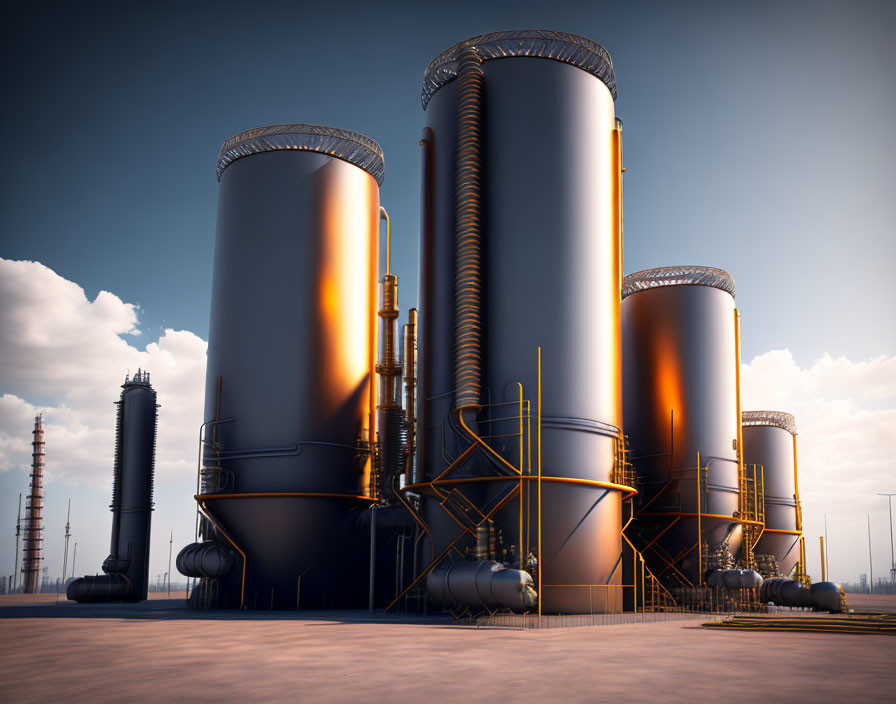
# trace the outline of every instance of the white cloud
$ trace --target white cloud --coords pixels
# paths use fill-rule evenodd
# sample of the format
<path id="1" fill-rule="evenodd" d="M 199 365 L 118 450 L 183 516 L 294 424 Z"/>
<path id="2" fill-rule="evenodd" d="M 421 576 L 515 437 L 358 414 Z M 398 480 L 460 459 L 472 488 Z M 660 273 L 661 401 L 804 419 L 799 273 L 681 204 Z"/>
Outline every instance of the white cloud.
<path id="1" fill-rule="evenodd" d="M 102 290 L 93 301 L 88 300 L 83 289 L 38 262 L 0 260 L 0 391 L 0 471 L 30 464 L 30 433 L 36 411 L 44 410 L 47 438 L 46 470 L 48 479 L 105 486 L 110 483 L 114 444 L 115 406 L 125 374 L 141 368 L 150 370 L 160 405 L 156 468 L 159 481 L 194 473 L 198 428 L 202 421 L 206 342 L 191 332 L 167 329 L 159 340 L 140 349 L 121 336 L 138 336 L 138 307 Z"/>
<path id="2" fill-rule="evenodd" d="M 798 366 L 789 350 L 775 350 L 756 357 L 742 368 L 742 409 L 747 410 L 781 410 L 795 414 L 798 430 L 798 468 L 809 568 L 816 576 L 820 575 L 818 537 L 824 533 L 824 514 L 828 515 L 829 551 L 833 579 L 855 580 L 860 573 L 868 571 L 867 529 L 866 514 L 871 513 L 875 578 L 885 576 L 890 565 L 889 538 L 885 498 L 875 496 L 877 492 L 896 491 L 896 474 L 891 453 L 891 442 L 896 430 L 896 357 L 883 356 L 860 362 L 824 355 L 808 368 Z"/>

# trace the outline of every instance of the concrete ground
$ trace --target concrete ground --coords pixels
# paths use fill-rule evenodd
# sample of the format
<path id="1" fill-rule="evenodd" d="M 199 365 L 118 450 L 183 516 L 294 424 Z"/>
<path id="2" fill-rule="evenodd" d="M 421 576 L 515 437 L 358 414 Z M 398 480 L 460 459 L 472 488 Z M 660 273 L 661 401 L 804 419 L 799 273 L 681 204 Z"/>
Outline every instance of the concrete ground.
<path id="1" fill-rule="evenodd" d="M 53 604 L 54 595 L 0 597 L 0 697 L 8 702 L 32 702 L 62 699 L 69 702 L 184 701 L 195 699 L 229 702 L 309 701 L 316 702 L 414 701 L 483 702 L 521 701 L 590 702 L 617 699 L 628 701 L 740 701 L 889 702 L 896 700 L 896 639 L 889 636 L 727 631 L 700 628 L 700 620 L 527 631 L 457 627 L 449 622 L 373 617 L 357 612 L 318 614 L 259 613 L 194 614 L 183 609 L 183 600 L 154 600 L 138 606 Z M 849 598 L 855 609 L 896 611 L 896 597 Z"/>

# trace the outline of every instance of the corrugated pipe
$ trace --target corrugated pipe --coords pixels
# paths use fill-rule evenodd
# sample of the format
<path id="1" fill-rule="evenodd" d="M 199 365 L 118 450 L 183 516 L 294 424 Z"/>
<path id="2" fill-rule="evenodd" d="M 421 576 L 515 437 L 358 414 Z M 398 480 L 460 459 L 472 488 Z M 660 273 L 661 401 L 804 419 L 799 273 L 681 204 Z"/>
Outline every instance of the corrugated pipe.
<path id="1" fill-rule="evenodd" d="M 750 589 L 760 587 L 763 583 L 763 578 L 759 573 L 753 570 L 739 569 L 727 569 L 725 570 L 717 570 L 709 575 L 707 581 L 707 585 L 711 587 L 722 587 L 728 589 Z"/>
<path id="2" fill-rule="evenodd" d="M 179 553 L 176 559 L 176 568 L 184 576 L 194 578 L 218 578 L 224 576 L 232 569 L 234 562 L 233 552 L 228 548 L 214 541 L 204 541 L 190 544 L 183 548 Z"/>
<path id="3" fill-rule="evenodd" d="M 760 600 L 764 602 L 770 602 L 778 606 L 812 608 L 817 611 L 828 611 L 834 613 L 842 612 L 845 607 L 845 593 L 840 585 L 832 582 L 819 582 L 807 587 L 794 580 L 787 578 L 777 578 L 764 581 L 760 594 Z"/>
<path id="4" fill-rule="evenodd" d="M 471 46 L 464 49 L 459 56 L 457 69 L 458 95 L 456 167 L 455 344 L 455 394 L 457 407 L 480 403 L 482 382 L 481 359 L 482 253 L 481 210 L 481 111 L 483 80 L 481 61 L 477 48 Z"/>
<path id="5" fill-rule="evenodd" d="M 136 601 L 131 582 L 122 574 L 104 574 L 106 575 L 80 577 L 70 582 L 65 590 L 67 599 L 81 603 L 94 602 Z"/>

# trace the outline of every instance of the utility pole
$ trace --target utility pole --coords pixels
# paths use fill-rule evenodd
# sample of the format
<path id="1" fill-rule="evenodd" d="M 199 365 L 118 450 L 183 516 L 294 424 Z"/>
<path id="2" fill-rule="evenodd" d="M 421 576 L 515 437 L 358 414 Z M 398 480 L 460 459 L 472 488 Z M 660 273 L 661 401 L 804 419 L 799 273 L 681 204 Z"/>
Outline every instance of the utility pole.
<path id="1" fill-rule="evenodd" d="M 171 577 L 170 579 L 171 571 L 171 561 L 173 545 L 173 530 L 172 528 L 169 544 L 169 549 L 168 578 L 168 594 L 167 598 L 170 599 L 171 585 Z"/>
<path id="2" fill-rule="evenodd" d="M 58 582 L 59 586 L 56 593 L 56 604 L 58 604 L 60 590 L 64 584 L 67 570 L 67 558 L 70 536 L 70 507 L 71 501 L 69 497 L 68 501 L 67 518 L 65 527 L 64 546 L 64 556 L 61 582 Z"/>
<path id="3" fill-rule="evenodd" d="M 21 527 L 21 505 L 22 495 L 20 492 L 19 499 L 17 516 L 16 531 L 15 565 L 14 567 L 13 580 L 13 593 L 16 590 L 18 581 L 17 582 L 19 559 L 19 551 Z"/>
<path id="4" fill-rule="evenodd" d="M 72 570 L 71 577 L 74 578 L 75 570 L 75 563 L 78 543 L 76 541 L 74 545 L 73 555 Z"/>
<path id="5" fill-rule="evenodd" d="M 896 554 L 894 554 L 893 518 L 892 517 L 892 497 L 896 495 L 896 493 L 880 493 L 877 495 L 886 496 L 888 499 L 890 536 L 891 548 L 891 569 L 890 567 L 891 582 L 896 584 Z"/>
<path id="6" fill-rule="evenodd" d="M 873 570 L 871 534 L 870 519 L 870 513 L 866 514 L 868 529 L 868 536 L 869 558 L 869 594 L 873 594 Z"/>
<path id="7" fill-rule="evenodd" d="M 70 511 L 71 501 L 69 497 L 68 502 L 67 520 L 65 525 L 64 548 L 64 557 L 62 577 L 64 583 L 67 570 L 67 559 L 70 537 L 71 537 L 70 528 Z"/>
<path id="8" fill-rule="evenodd" d="M 830 564 L 828 550 L 829 542 L 828 538 L 827 523 L 827 517 L 825 512 L 824 517 L 824 535 L 825 551 L 824 556 L 827 567 L 827 571 L 830 572 Z"/>

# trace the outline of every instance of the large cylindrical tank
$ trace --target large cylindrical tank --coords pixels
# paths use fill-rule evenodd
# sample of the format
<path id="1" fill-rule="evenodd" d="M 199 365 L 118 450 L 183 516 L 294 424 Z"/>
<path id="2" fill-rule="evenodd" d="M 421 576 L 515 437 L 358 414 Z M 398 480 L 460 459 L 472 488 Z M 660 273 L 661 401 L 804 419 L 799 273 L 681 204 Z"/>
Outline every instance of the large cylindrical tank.
<path id="1" fill-rule="evenodd" d="M 701 583 L 708 569 L 728 567 L 717 559 L 728 551 L 735 555 L 740 545 L 742 531 L 734 515 L 738 508 L 738 427 L 736 318 L 734 281 L 726 271 L 708 267 L 684 266 L 645 270 L 625 276 L 622 307 L 623 397 L 624 430 L 630 443 L 630 458 L 639 479 L 637 532 L 650 569 L 667 584 L 683 586 Z M 697 549 L 698 524 L 702 537 L 703 555 Z M 697 484 L 698 453 L 700 470 L 700 491 Z"/>
<path id="2" fill-rule="evenodd" d="M 376 142 L 355 133 L 327 127 L 295 124 L 252 129 L 225 141 L 218 160 L 219 200 L 209 337 L 204 432 L 204 486 L 198 501 L 210 518 L 203 531 L 246 555 L 220 584 L 218 606 L 256 608 L 348 607 L 365 605 L 366 562 L 352 555 L 349 514 L 369 506 L 370 432 L 375 427 L 373 385 L 376 344 L 376 295 L 379 195 L 384 169 L 382 153 Z"/>
<path id="3" fill-rule="evenodd" d="M 799 540 L 801 533 L 797 491 L 796 436 L 797 432 L 794 415 L 777 411 L 744 411 L 742 415 L 742 427 L 744 464 L 762 465 L 763 493 L 765 517 L 765 528 L 754 549 L 754 553 L 760 555 L 774 555 L 782 574 L 788 575 L 799 559 Z"/>
<path id="4" fill-rule="evenodd" d="M 482 516 L 463 507 L 468 499 L 484 515 L 519 484 L 523 486 L 523 507 L 517 494 L 493 518 L 509 554 L 541 556 L 540 601 L 543 612 L 615 611 L 621 608 L 621 490 L 611 484 L 619 427 L 621 245 L 619 133 L 614 111 L 615 79 L 609 53 L 597 43 L 575 35 L 546 31 L 508 31 L 474 37 L 443 51 L 428 67 L 424 81 L 423 187 L 418 461 L 424 482 L 415 488 L 427 496 L 426 519 L 432 530 L 436 556 Z M 472 441 L 458 423 L 467 422 L 499 455 L 525 474 L 523 481 L 509 480 L 501 462 L 483 451 L 448 475 L 439 495 L 423 485 L 442 474 Z M 467 275 L 476 268 L 472 289 L 478 299 L 472 320 L 458 300 L 456 279 Z M 458 233 L 474 219 L 481 239 L 479 246 L 459 253 Z M 482 409 L 461 419 L 452 415 L 472 388 Z M 469 385 L 470 358 L 457 359 L 473 350 L 478 345 L 479 391 Z M 541 542 L 539 551 L 537 482 L 539 437 L 541 453 Z M 538 347 L 541 351 L 541 424 L 538 428 Z M 468 70 L 479 76 L 467 84 L 459 73 Z M 467 535 L 457 543 L 462 548 L 473 539 Z M 521 424 L 520 393 L 525 401 Z M 445 559 L 460 559 L 453 550 Z"/>

